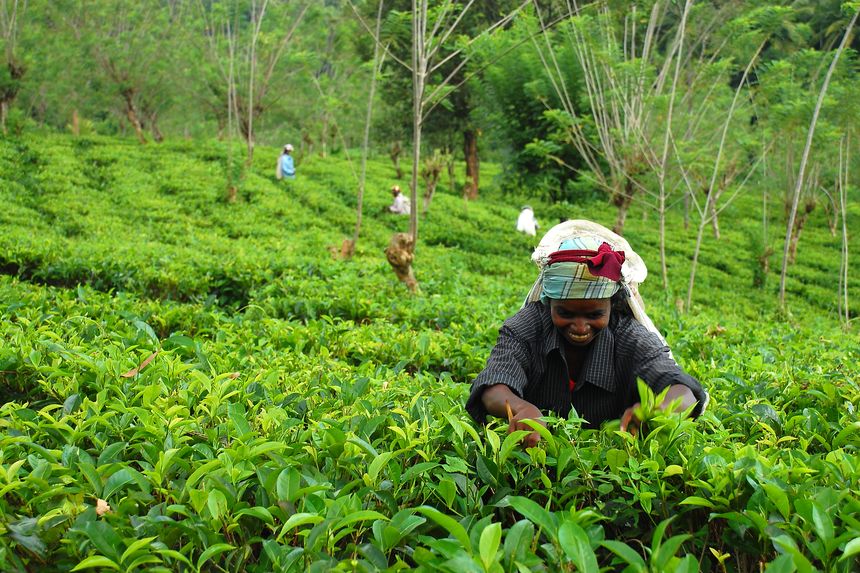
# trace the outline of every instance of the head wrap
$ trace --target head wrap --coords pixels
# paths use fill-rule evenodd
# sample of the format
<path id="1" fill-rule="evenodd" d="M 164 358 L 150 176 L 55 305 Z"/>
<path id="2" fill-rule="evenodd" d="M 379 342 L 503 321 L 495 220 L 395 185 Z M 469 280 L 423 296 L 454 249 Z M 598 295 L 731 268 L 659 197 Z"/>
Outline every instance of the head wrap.
<path id="1" fill-rule="evenodd" d="M 622 277 L 621 269 L 625 259 L 624 251 L 615 251 L 611 245 L 593 236 L 571 237 L 560 244 L 557 251 L 551 253 L 542 269 L 540 280 L 542 284 L 540 299 L 545 302 L 549 299 L 594 299 L 609 298 L 621 288 L 620 282 Z"/>
<path id="2" fill-rule="evenodd" d="M 634 317 L 650 331 L 657 335 L 665 345 L 665 340 L 646 313 L 642 299 L 637 288 L 647 277 L 647 269 L 644 262 L 624 238 L 597 223 L 586 220 L 567 220 L 549 229 L 533 252 L 531 259 L 541 271 L 522 305 L 540 300 L 547 301 L 543 296 L 543 285 L 547 266 L 555 266 L 550 264 L 550 256 L 562 247 L 580 248 L 586 244 L 582 242 L 590 237 L 589 250 L 597 250 L 605 241 L 616 251 L 624 251 L 624 257 L 621 269 L 621 280 L 617 283 L 620 289 L 625 289 L 628 295 L 626 299 Z M 611 283 L 611 279 L 603 278 Z"/>
<path id="3" fill-rule="evenodd" d="M 551 228 L 544 236 L 534 251 L 531 258 L 541 270 L 522 306 L 540 300 L 545 302 L 549 298 L 606 298 L 623 288 L 627 295 L 626 300 L 635 319 L 667 346 L 665 339 L 646 313 L 638 287 L 647 277 L 647 269 L 644 262 L 624 238 L 596 223 L 586 220 L 567 220 Z M 595 256 L 571 252 L 584 250 L 595 251 Z M 707 392 L 701 408 L 703 413 L 708 404 L 709 398 Z M 567 260 L 582 256 L 587 261 Z M 598 296 L 581 296 L 595 293 L 604 288 Z M 567 284 L 571 285 L 566 295 L 564 289 Z M 570 295 L 579 288 L 574 297 Z M 576 265 L 576 274 L 572 265 Z"/>

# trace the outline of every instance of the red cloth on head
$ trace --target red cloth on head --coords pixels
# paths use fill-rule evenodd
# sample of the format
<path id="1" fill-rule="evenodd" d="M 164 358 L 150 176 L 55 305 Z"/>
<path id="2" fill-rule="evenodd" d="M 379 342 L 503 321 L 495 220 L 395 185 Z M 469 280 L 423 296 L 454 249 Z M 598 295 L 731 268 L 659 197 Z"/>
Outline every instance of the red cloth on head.
<path id="1" fill-rule="evenodd" d="M 592 275 L 604 277 L 617 282 L 621 279 L 621 269 L 625 259 L 624 251 L 615 251 L 608 243 L 604 242 L 600 246 L 597 251 L 589 250 L 563 250 L 550 253 L 548 263 L 549 265 L 559 262 L 570 262 L 585 263 Z"/>

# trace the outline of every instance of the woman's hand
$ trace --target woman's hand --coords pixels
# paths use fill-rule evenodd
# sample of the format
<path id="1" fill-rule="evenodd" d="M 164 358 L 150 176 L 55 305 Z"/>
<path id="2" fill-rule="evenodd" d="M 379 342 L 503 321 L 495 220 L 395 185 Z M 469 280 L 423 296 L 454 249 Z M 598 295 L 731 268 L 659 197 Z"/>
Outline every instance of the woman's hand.
<path id="1" fill-rule="evenodd" d="M 546 427 L 546 423 L 542 419 L 542 414 L 538 408 L 525 400 L 519 400 L 518 408 L 511 407 L 511 411 L 513 415 L 509 420 L 509 425 L 508 434 L 518 430 L 534 430 L 522 421 L 526 420 L 533 420 Z M 527 447 L 533 447 L 537 445 L 541 438 L 540 434 L 535 431 L 531 431 L 528 435 L 524 437 L 522 443 Z"/>
<path id="2" fill-rule="evenodd" d="M 536 406 L 514 394 L 510 388 L 502 384 L 486 387 L 481 398 L 482 402 L 488 413 L 494 416 L 509 419 L 509 433 L 519 430 L 532 430 L 531 426 L 527 425 L 523 420 L 533 420 L 546 427 L 546 423 L 542 419 L 542 413 Z M 522 440 L 525 447 L 534 447 L 540 440 L 540 435 L 534 430 Z"/>
<path id="3" fill-rule="evenodd" d="M 636 414 L 636 410 L 640 405 L 639 401 L 632 406 L 626 409 L 622 415 L 620 421 L 620 431 L 629 431 L 632 436 L 636 436 L 642 422 Z"/>
<path id="4" fill-rule="evenodd" d="M 673 402 L 678 401 L 677 405 L 674 410 L 676 412 L 683 411 L 692 406 L 696 403 L 696 399 L 692 392 L 688 387 L 681 384 L 676 384 L 671 386 L 665 398 L 658 408 L 664 410 L 668 409 Z M 636 413 L 636 410 L 640 405 L 639 401 L 632 406 L 626 409 L 622 415 L 620 421 L 620 431 L 628 431 L 635 437 L 640 429 L 641 421 L 639 417 Z"/>

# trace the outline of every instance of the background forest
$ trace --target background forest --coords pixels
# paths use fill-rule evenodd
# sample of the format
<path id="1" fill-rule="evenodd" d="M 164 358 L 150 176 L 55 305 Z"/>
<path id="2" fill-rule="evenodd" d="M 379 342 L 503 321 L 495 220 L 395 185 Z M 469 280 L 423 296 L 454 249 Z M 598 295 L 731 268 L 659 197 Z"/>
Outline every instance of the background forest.
<path id="1" fill-rule="evenodd" d="M 48 2 L 4 0 L 2 10 L 3 65 L 0 69 L 0 121 L 5 134 L 42 126 L 78 134 L 134 135 L 143 146 L 170 138 L 244 140 L 244 151 L 226 154 L 228 187 L 236 187 L 258 144 L 295 144 L 299 162 L 307 155 L 353 151 L 353 157 L 389 154 L 402 174 L 399 162 L 416 164 L 410 185 L 426 210 L 440 177 L 454 186 L 454 161 L 465 161 L 464 197 L 478 198 L 481 160 L 501 164 L 500 188 L 516 197 L 570 203 L 604 196 L 619 210 L 613 228 L 623 232 L 626 214 L 635 201 L 653 213 L 660 229 L 662 280 L 668 286 L 665 264 L 665 213 L 683 208 L 685 227 L 698 228 L 697 245 L 707 231 L 720 238 L 720 212 L 741 193 L 760 195 L 764 210 L 785 213 L 785 221 L 774 231 L 765 216 L 750 245 L 762 260 L 763 275 L 782 250 L 783 276 L 811 212 L 824 212 L 832 233 L 840 232 L 858 122 L 856 4 L 837 0 L 777 2 L 573 2 L 567 1 L 409 2 L 161 1 Z M 691 304 L 699 246 L 692 260 L 685 303 Z M 417 212 L 409 229 L 417 241 Z"/>
<path id="2" fill-rule="evenodd" d="M 856 331 L 860 275 L 852 263 L 860 217 L 858 185 L 860 2 L 669 1 L 181 0 L 0 0 L 0 203 L 0 570 L 7 571 L 523 571 L 846 572 L 860 570 L 860 351 Z M 538 239 L 513 231 L 523 203 L 533 205 L 544 231 L 563 218 L 588 218 L 621 232 L 649 264 L 643 297 L 681 365 L 711 391 L 710 408 L 696 421 L 655 410 L 655 397 L 642 390 L 646 428 L 638 437 L 618 430 L 618 423 L 584 431 L 580 418 L 551 418 L 540 447 L 523 449 L 501 420 L 479 427 L 463 411 L 469 383 L 485 364 L 502 321 L 518 309 L 536 273 L 528 258 Z M 274 163 L 286 142 L 295 145 L 296 181 L 277 180 Z M 409 218 L 387 213 L 394 183 L 412 196 Z"/>

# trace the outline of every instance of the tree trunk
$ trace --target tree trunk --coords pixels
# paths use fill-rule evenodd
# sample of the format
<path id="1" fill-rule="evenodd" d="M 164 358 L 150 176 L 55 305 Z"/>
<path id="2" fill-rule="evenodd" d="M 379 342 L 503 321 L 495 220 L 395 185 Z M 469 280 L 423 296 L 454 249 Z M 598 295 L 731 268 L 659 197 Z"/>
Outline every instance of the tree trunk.
<path id="1" fill-rule="evenodd" d="M 612 202 L 618 209 L 618 215 L 612 231 L 619 235 L 623 235 L 623 231 L 627 215 L 629 208 L 632 203 L 635 192 L 635 188 L 632 179 L 628 177 L 624 185 L 624 192 L 620 193 L 616 192 L 612 198 Z M 634 174 L 630 173 L 631 177 Z"/>
<path id="2" fill-rule="evenodd" d="M 139 115 L 134 100 L 134 88 L 127 88 L 122 91 L 122 96 L 126 104 L 126 111 L 127 117 L 134 129 L 137 137 L 141 144 L 146 144 L 147 141 L 143 132 L 143 126 L 139 118 Z"/>
<path id="3" fill-rule="evenodd" d="M 2 129 L 3 134 L 7 134 L 7 121 L 9 109 L 16 98 L 20 85 L 20 81 L 24 76 L 26 69 L 23 65 L 19 65 L 12 61 L 8 61 L 6 65 L 8 69 L 11 81 L 0 93 L 0 129 Z"/>
<path id="4" fill-rule="evenodd" d="M 360 175 L 357 198 L 356 221 L 352 239 L 345 239 L 341 251 L 341 259 L 348 259 L 353 256 L 361 229 L 363 213 L 363 203 L 366 179 L 366 169 L 369 146 L 370 134 L 377 75 L 381 67 L 379 53 L 379 43 L 374 41 L 374 55 L 368 99 L 363 137 Z M 378 5 L 376 29 L 376 37 L 379 36 L 381 25 L 384 0 L 380 0 Z"/>
<path id="5" fill-rule="evenodd" d="M 446 151 L 445 155 L 447 172 L 449 180 L 449 185 L 451 192 L 454 192 L 456 183 L 455 178 L 455 162 L 454 155 L 450 147 L 446 146 Z"/>
<path id="6" fill-rule="evenodd" d="M 685 190 L 684 197 L 684 202 L 683 224 L 685 232 L 689 229 L 690 216 L 689 218 L 690 210 L 690 192 Z"/>
<path id="7" fill-rule="evenodd" d="M 464 194 L 467 199 L 474 200 L 478 198 L 479 182 L 479 160 L 477 148 L 477 131 L 473 129 L 468 129 L 464 131 L 464 153 L 466 165 L 466 179 L 464 189 Z"/>
<path id="8" fill-rule="evenodd" d="M 412 262 L 414 258 L 414 252 L 415 242 L 409 234 L 405 233 L 397 233 L 392 236 L 389 246 L 385 250 L 386 258 L 400 281 L 404 283 L 411 292 L 416 292 L 418 289 L 418 283 L 414 275 L 412 268 Z"/>
<path id="9" fill-rule="evenodd" d="M 430 172 L 429 171 L 424 175 L 425 191 L 423 207 L 423 215 L 426 215 L 428 210 L 437 186 L 439 178 L 439 171 L 437 170 Z"/>
<path id="10" fill-rule="evenodd" d="M 152 135 L 155 142 L 159 143 L 163 142 L 164 138 L 163 134 L 160 130 L 158 123 L 158 116 L 157 112 L 153 112 L 148 115 L 149 124 Z"/>
<path id="11" fill-rule="evenodd" d="M 313 152 L 314 140 L 311 138 L 310 133 L 305 131 L 302 135 L 303 148 L 299 150 L 299 161 L 304 156 L 306 151 L 308 156 L 311 156 Z"/>
<path id="12" fill-rule="evenodd" d="M 71 129 L 73 136 L 78 137 L 80 134 L 80 123 L 78 110 L 74 108 L 72 116 Z"/>
<path id="13" fill-rule="evenodd" d="M 711 218 L 713 233 L 716 240 L 720 240 L 720 232 L 718 220 L 718 214 L 716 208 L 716 201 L 718 198 L 714 201 L 710 202 L 711 208 Z"/>
<path id="14" fill-rule="evenodd" d="M 10 101 L 4 99 L 0 101 L 0 126 L 2 126 L 2 131 L 4 135 L 7 134 L 7 120 L 8 112 Z"/>
<path id="15" fill-rule="evenodd" d="M 327 113 L 323 117 L 320 139 L 322 147 L 321 148 L 321 157 L 325 158 L 327 155 L 328 128 L 328 123 L 329 119 Z"/>
<path id="16" fill-rule="evenodd" d="M 815 199 L 808 199 L 804 206 L 804 211 L 796 216 L 794 228 L 790 242 L 789 255 L 789 263 L 793 264 L 796 262 L 797 248 L 802 230 L 810 215 L 816 205 Z"/>
<path id="17" fill-rule="evenodd" d="M 399 163 L 399 158 L 402 152 L 402 148 L 399 141 L 395 141 L 391 148 L 389 154 L 392 161 L 394 165 L 396 173 L 396 178 L 399 180 L 403 178 L 403 174 L 402 169 Z"/>
<path id="18" fill-rule="evenodd" d="M 837 63 L 847 43 L 851 31 L 860 15 L 860 9 L 858 9 L 847 26 L 840 44 L 829 67 L 819 94 L 807 134 L 807 138 L 793 196 L 792 207 L 787 224 L 786 238 L 784 244 L 783 260 L 781 270 L 779 293 L 780 308 L 784 310 L 785 306 L 785 288 L 790 245 L 791 234 L 804 179 L 804 174 L 809 155 L 818 118 L 829 83 Z"/>

